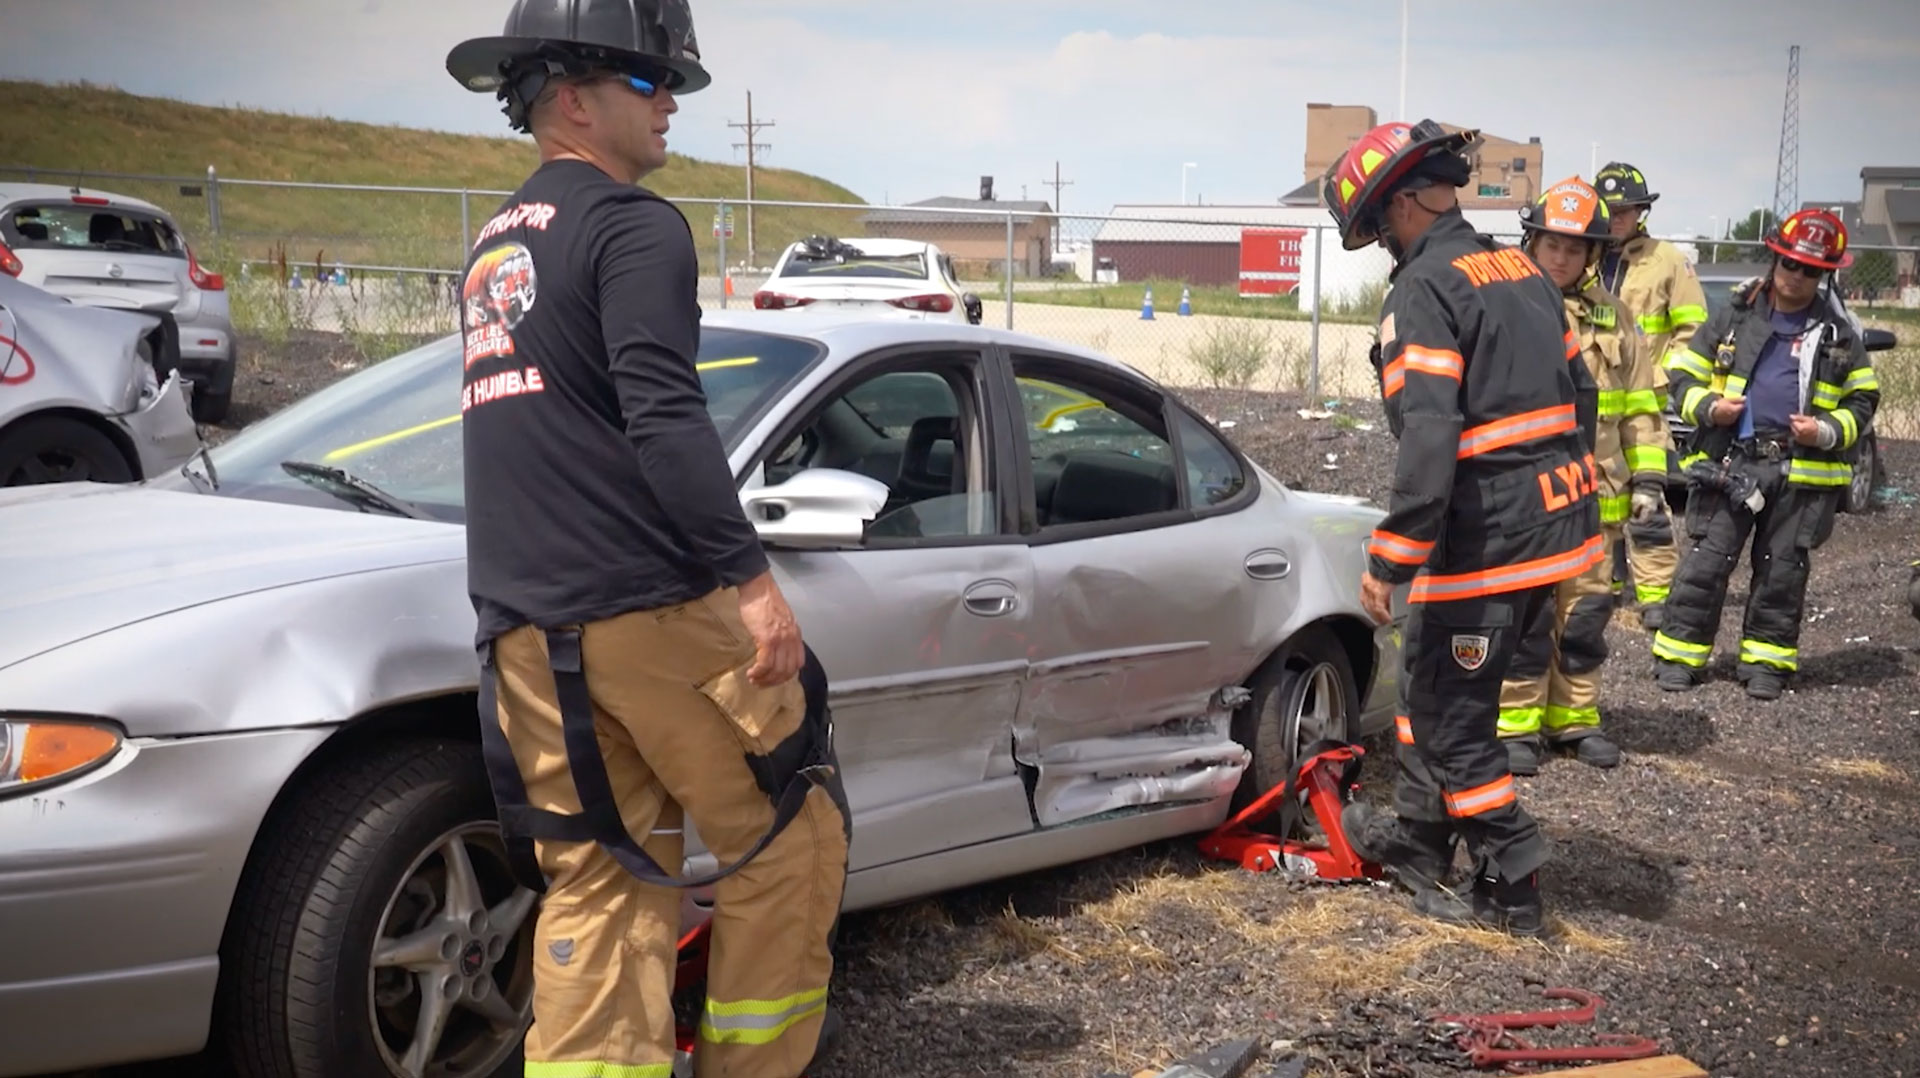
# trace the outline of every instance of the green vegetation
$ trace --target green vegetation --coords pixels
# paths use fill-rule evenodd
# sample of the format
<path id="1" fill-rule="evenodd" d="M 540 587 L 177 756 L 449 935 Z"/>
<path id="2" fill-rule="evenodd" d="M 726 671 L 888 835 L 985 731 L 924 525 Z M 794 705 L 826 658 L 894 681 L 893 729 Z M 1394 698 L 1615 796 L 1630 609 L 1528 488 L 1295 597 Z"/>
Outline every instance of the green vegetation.
<path id="1" fill-rule="evenodd" d="M 507 133 L 504 137 L 469 136 L 236 108 L 199 106 L 92 85 L 0 80 L 0 165 L 0 181 L 73 182 L 72 170 L 183 177 L 202 185 L 210 164 L 225 178 L 510 191 L 538 163 L 531 139 Z M 221 184 L 218 195 L 220 233 L 213 236 L 205 193 L 183 195 L 179 181 L 95 180 L 88 183 L 156 203 L 177 216 L 203 262 L 230 273 L 236 258 L 271 259 L 309 266 L 334 262 L 448 268 L 463 265 L 462 196 L 266 188 Z M 755 212 L 755 252 L 764 264 L 791 241 L 818 232 L 860 236 L 859 211 L 762 209 Z M 683 198 L 742 198 L 745 193 L 744 168 L 676 156 L 645 185 L 665 195 Z M 852 191 L 801 172 L 757 168 L 754 195 L 762 200 L 864 204 Z M 683 204 L 706 268 L 714 266 L 713 205 Z M 476 234 L 502 201 L 495 194 L 468 197 L 466 228 Z M 736 207 L 727 260 L 737 264 L 745 254 L 746 210 Z"/>
<path id="2" fill-rule="evenodd" d="M 1195 315 L 1217 315 L 1290 321 L 1310 321 L 1312 312 L 1301 310 L 1297 295 L 1242 297 L 1235 286 L 1187 286 L 1178 280 L 1155 280 L 1096 285 L 1067 284 L 1056 288 L 1015 289 L 1014 302 L 1139 311 L 1147 288 L 1152 289 L 1156 318 L 1176 313 L 1183 288 L 1189 288 L 1189 304 Z M 1322 322 L 1369 324 L 1378 319 L 1385 291 L 1383 282 L 1344 304 L 1328 303 L 1321 313 Z"/>

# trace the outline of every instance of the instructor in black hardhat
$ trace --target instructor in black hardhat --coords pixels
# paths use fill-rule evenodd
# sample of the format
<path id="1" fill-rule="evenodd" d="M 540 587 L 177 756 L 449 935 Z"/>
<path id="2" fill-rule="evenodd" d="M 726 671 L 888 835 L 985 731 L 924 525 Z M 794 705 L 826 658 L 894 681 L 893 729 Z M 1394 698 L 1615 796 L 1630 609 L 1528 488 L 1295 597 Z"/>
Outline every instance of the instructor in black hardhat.
<path id="1" fill-rule="evenodd" d="M 512 126 L 534 136 L 542 163 L 481 230 L 469 259 L 462 300 L 465 370 L 462 400 L 470 592 L 478 617 L 481 722 L 491 782 L 519 877 L 546 896 L 537 924 L 532 1027 L 526 1038 L 526 1075 L 668 1078 L 676 1056 L 671 996 L 683 889 L 717 880 L 705 1005 L 693 1059 L 696 1075 L 795 1078 L 825 1045 L 832 939 L 844 891 L 849 831 L 825 714 L 825 684 L 745 514 L 695 366 L 700 328 L 695 245 L 682 213 L 636 182 L 663 165 L 675 96 L 707 86 L 686 0 L 517 0 L 501 36 L 464 41 L 449 53 L 446 69 L 468 90 L 498 93 Z M 681 878 L 683 822 L 690 822 L 724 868 L 700 881 Z"/>

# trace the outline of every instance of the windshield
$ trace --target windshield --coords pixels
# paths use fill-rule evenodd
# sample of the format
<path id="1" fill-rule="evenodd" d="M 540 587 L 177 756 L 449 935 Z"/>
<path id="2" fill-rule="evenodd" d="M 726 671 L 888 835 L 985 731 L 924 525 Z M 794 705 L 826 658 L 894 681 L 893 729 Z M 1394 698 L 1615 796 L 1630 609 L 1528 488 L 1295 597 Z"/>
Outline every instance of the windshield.
<path id="1" fill-rule="evenodd" d="M 0 222 L 0 238 L 15 249 L 69 249 L 148 254 L 184 258 L 186 253 L 178 235 L 168 223 L 152 215 L 131 209 L 99 208 L 79 204 L 45 203 L 15 206 Z"/>
<path id="2" fill-rule="evenodd" d="M 462 377 L 460 338 L 453 334 L 349 376 L 256 424 L 210 452 L 220 493 L 332 506 L 347 505 L 284 471 L 280 463 L 291 460 L 339 468 L 440 520 L 464 521 L 460 401 Z M 788 388 L 821 354 L 820 346 L 808 341 L 751 331 L 703 327 L 697 365 L 711 416 L 730 450 L 750 420 Z"/>
<path id="3" fill-rule="evenodd" d="M 875 278 L 924 280 L 928 276 L 924 257 L 920 254 L 874 255 L 859 253 L 835 257 L 816 257 L 803 250 L 795 253 L 781 270 L 780 277 Z"/>

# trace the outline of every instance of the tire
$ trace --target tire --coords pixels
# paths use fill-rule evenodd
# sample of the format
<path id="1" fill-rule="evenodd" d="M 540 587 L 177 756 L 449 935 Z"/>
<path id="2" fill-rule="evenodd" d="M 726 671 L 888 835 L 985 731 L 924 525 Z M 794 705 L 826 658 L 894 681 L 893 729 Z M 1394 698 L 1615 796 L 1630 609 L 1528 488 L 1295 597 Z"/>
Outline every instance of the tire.
<path id="1" fill-rule="evenodd" d="M 1253 752 L 1253 760 L 1234 795 L 1231 811 L 1236 813 L 1287 779 L 1296 767 L 1301 748 L 1321 739 L 1347 740 L 1358 721 L 1361 700 L 1350 658 L 1338 639 L 1327 629 L 1316 626 L 1302 631 L 1260 669 L 1248 686 L 1252 696 L 1233 720 L 1233 737 Z M 1311 717 L 1301 713 L 1310 710 L 1322 713 Z"/>
<path id="2" fill-rule="evenodd" d="M 1872 507 L 1873 495 L 1879 475 L 1879 464 L 1876 439 L 1869 433 L 1860 440 L 1852 461 L 1852 478 L 1840 506 L 1843 511 L 1853 514 L 1868 513 Z"/>
<path id="3" fill-rule="evenodd" d="M 521 1042 L 531 1017 L 533 894 L 513 882 L 500 845 L 493 804 L 476 745 L 426 739 L 359 750 L 304 782 L 265 822 L 235 902 L 223 948 L 219 1015 L 228 1055 L 239 1078 L 394 1078 L 419 1073 L 403 1066 L 427 980 L 456 982 L 456 990 L 487 1003 L 500 1022 L 483 1020 L 477 1004 L 454 1004 L 430 1073 L 505 1078 L 522 1070 Z M 488 917 L 447 921 L 449 855 L 455 842 L 466 855 Z M 404 938 L 422 945 L 406 958 L 422 973 L 372 967 L 378 941 Z"/>
<path id="4" fill-rule="evenodd" d="M 78 481 L 120 483 L 134 480 L 135 468 L 110 437 L 83 421 L 63 416 L 42 416 L 25 419 L 0 434 L 0 487 Z"/>

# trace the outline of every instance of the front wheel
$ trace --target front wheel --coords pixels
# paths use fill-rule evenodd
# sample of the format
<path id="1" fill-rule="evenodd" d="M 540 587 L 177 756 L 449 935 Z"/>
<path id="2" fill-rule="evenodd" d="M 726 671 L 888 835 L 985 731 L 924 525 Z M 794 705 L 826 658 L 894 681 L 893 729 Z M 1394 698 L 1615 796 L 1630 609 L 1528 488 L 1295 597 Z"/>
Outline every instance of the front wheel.
<path id="1" fill-rule="evenodd" d="M 1303 631 L 1263 667 L 1249 685 L 1252 696 L 1234 722 L 1234 737 L 1253 752 L 1253 760 L 1233 798 L 1232 811 L 1236 813 L 1270 790 L 1286 782 L 1302 758 L 1303 750 L 1321 740 L 1346 741 L 1357 726 L 1360 698 L 1350 658 L 1338 639 L 1325 628 L 1313 627 Z"/>
<path id="2" fill-rule="evenodd" d="M 505 1078 L 521 1069 L 521 1043 L 531 1018 L 534 893 L 516 884 L 508 867 L 477 747 L 456 741 L 412 741 L 358 752 L 297 790 L 266 824 L 236 903 L 223 955 L 222 1013 L 229 1056 L 241 1078 L 439 1078 Z"/>

